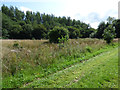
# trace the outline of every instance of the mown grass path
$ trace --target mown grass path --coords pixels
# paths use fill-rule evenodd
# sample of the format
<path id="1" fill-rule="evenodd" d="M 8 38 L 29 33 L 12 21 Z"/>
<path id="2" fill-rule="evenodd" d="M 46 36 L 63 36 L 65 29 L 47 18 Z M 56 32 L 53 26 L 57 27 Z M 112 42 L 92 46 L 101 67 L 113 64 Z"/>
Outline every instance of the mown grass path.
<path id="1" fill-rule="evenodd" d="M 43 88 L 64 88 L 83 88 L 118 88 L 118 48 L 115 48 L 107 52 L 105 52 L 95 57 L 81 63 L 79 63 L 63 70 L 53 74 L 46 76 L 48 77 L 41 78 L 32 82 L 27 85 L 23 86 L 26 87 Z"/>

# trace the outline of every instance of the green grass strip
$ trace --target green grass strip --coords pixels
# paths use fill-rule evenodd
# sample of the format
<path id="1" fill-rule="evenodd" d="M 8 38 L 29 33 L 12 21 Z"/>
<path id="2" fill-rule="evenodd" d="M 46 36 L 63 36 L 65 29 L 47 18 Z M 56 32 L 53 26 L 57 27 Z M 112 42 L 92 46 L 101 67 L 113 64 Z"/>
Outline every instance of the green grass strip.
<path id="1" fill-rule="evenodd" d="M 68 68 L 61 71 L 59 71 L 51 75 L 46 76 L 48 77 L 41 78 L 37 80 L 34 81 L 26 86 L 25 87 L 43 88 L 54 88 L 52 87 L 59 88 L 91 88 L 118 88 L 118 49 L 116 48 L 106 52 L 105 52 L 95 57 L 81 63 L 76 64 Z"/>

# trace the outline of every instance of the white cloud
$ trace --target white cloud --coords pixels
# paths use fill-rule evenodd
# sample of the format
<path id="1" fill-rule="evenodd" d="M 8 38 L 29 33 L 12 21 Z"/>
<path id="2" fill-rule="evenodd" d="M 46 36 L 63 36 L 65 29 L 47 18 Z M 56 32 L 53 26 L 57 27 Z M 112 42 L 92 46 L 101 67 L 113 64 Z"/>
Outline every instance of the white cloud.
<path id="1" fill-rule="evenodd" d="M 95 23 L 90 23 L 90 24 L 93 28 L 97 29 L 100 22 L 93 22 Z"/>
<path id="2" fill-rule="evenodd" d="M 32 9 L 22 6 L 20 8 L 21 11 L 25 11 L 23 12 L 26 13 L 26 11 L 32 11 Z"/>
<path id="3" fill-rule="evenodd" d="M 113 17 L 118 18 L 118 1 L 120 0 L 68 0 L 66 3 L 66 7 L 63 11 L 62 13 L 61 11 L 61 15 L 69 16 L 73 19 L 75 19 L 83 21 L 87 23 L 90 23 L 92 27 L 96 28 L 95 27 L 102 21 L 105 21 L 108 17 L 109 16 Z"/>
<path id="4" fill-rule="evenodd" d="M 52 11 L 50 12 L 56 16 L 69 16 L 73 19 L 80 20 L 87 23 L 90 23 L 91 26 L 95 28 L 101 21 L 105 21 L 106 20 L 108 16 L 112 16 L 113 17 L 118 18 L 118 1 L 120 0 L 23 0 L 25 1 L 21 0 L 10 0 L 16 2 L 16 1 L 23 2 L 39 2 L 37 3 L 43 2 L 47 3 L 52 2 L 60 3 L 64 3 L 66 5 L 60 6 L 62 7 L 64 6 L 65 8 L 57 13 L 54 13 L 54 12 L 53 8 L 50 7 L 46 7 L 45 12 L 46 13 L 50 13 L 48 12 Z M 32 10 L 26 7 L 21 6 L 20 9 L 25 12 L 28 11 L 26 10 L 32 11 Z M 2 0 L 5 1 L 11 1 L 9 0 Z M 43 10 L 39 11 L 42 12 L 42 11 Z M 54 7 L 57 8 L 59 7 Z M 48 9 L 49 8 L 49 11 Z"/>

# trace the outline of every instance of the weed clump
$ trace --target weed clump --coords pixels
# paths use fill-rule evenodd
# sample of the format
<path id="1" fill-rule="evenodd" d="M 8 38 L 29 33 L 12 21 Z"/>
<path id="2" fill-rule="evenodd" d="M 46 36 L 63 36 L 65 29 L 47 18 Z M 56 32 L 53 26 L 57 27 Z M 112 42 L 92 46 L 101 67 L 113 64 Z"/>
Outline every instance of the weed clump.
<path id="1" fill-rule="evenodd" d="M 17 42 L 16 41 L 13 45 L 13 48 L 15 48 L 19 49 L 24 48 Z"/>
<path id="2" fill-rule="evenodd" d="M 18 44 L 17 42 L 13 44 L 14 49 L 15 48 L 19 48 L 19 42 Z"/>
<path id="3" fill-rule="evenodd" d="M 88 46 L 87 45 L 86 49 L 90 54 L 92 52 L 92 48 Z"/>

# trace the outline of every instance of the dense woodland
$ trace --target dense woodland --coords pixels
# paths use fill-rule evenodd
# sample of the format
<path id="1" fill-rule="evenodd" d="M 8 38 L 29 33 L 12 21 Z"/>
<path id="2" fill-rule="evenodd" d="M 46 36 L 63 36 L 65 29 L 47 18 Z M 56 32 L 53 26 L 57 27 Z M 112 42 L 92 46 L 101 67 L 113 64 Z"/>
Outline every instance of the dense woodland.
<path id="1" fill-rule="evenodd" d="M 45 14 L 45 13 L 43 14 L 39 12 L 37 12 L 27 11 L 26 14 L 18 9 L 17 7 L 13 7 L 13 6 L 8 7 L 4 5 L 1 8 L 0 14 L 1 12 L 2 14 L 2 38 L 7 39 L 48 39 L 49 37 L 49 32 L 53 30 L 55 26 L 60 27 L 62 27 L 68 30 L 69 36 L 70 39 L 79 38 L 98 38 L 100 39 L 105 38 L 103 39 L 112 38 L 119 38 L 120 36 L 120 20 L 114 19 L 116 18 L 108 17 L 106 24 L 105 21 L 100 22 L 97 29 L 92 28 L 90 25 L 83 22 L 79 20 L 72 19 L 69 17 L 64 17 L 66 16 L 61 17 L 57 17 L 52 14 L 53 15 Z"/>

